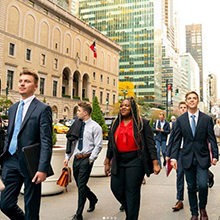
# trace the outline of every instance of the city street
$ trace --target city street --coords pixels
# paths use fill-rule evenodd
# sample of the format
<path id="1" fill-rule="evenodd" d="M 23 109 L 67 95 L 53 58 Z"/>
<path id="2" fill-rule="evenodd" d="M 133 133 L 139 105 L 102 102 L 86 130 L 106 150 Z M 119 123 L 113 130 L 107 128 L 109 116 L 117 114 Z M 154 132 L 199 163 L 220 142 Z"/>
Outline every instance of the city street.
<path id="1" fill-rule="evenodd" d="M 175 171 L 172 169 L 170 176 L 166 177 L 164 167 L 158 176 L 153 175 L 147 179 L 147 183 L 142 186 L 142 194 L 139 220 L 184 220 L 191 219 L 187 195 L 185 189 L 185 194 L 184 209 L 178 212 L 172 212 L 172 207 L 176 201 L 175 194 L 176 196 L 175 181 Z M 99 200 L 96 207 L 95 211 L 91 213 L 87 213 L 86 210 L 89 204 L 87 200 L 85 207 L 85 211 L 83 215 L 84 220 L 125 220 L 125 214 L 119 211 L 120 204 L 116 200 L 110 190 L 110 178 L 106 177 L 91 177 L 88 184 L 96 194 Z M 68 193 L 64 192 L 60 194 L 52 196 L 42 196 L 41 211 L 40 215 L 42 220 L 70 220 L 75 212 L 77 204 L 77 190 L 74 180 L 68 187 Z M 207 210 L 210 220 L 220 220 L 220 211 L 219 207 L 220 203 L 220 191 L 219 193 L 220 185 L 220 162 L 216 167 L 212 167 L 211 170 L 215 175 L 215 184 L 209 191 L 209 200 Z M 58 144 L 65 144 L 65 135 L 58 134 Z M 19 204 L 23 209 L 23 195 L 19 195 Z M 4 220 L 8 219 L 0 212 L 0 219 Z"/>

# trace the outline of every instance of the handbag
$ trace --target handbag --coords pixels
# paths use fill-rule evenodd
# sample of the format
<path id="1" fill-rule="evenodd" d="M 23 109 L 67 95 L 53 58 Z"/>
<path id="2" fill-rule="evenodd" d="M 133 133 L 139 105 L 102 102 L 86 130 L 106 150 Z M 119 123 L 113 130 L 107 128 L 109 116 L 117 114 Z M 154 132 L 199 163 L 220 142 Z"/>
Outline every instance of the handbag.
<path id="1" fill-rule="evenodd" d="M 62 170 L 62 172 L 58 180 L 57 181 L 57 185 L 59 185 L 66 188 L 66 192 L 67 192 L 67 188 L 68 184 L 72 181 L 71 178 L 71 168 L 67 166 L 68 167 L 64 167 Z"/>
<path id="2" fill-rule="evenodd" d="M 4 190 L 5 188 L 5 186 L 1 178 L 0 179 L 0 192 Z"/>

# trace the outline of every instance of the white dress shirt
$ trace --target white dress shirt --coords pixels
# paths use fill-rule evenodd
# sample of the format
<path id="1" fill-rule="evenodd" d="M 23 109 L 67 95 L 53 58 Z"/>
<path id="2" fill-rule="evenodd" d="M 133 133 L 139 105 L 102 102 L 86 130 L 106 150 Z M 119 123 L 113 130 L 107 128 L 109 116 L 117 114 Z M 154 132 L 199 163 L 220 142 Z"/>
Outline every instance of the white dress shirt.
<path id="1" fill-rule="evenodd" d="M 193 114 L 188 111 L 188 115 L 190 126 L 191 128 L 191 118 L 192 120 L 191 116 L 194 115 L 195 115 L 195 119 L 194 117 L 195 121 L 196 126 L 197 126 L 199 114 L 199 110 L 197 110 L 197 112 Z"/>
<path id="2" fill-rule="evenodd" d="M 33 96 L 27 98 L 23 100 L 24 103 L 22 115 L 22 123 L 25 117 L 29 107 L 31 103 L 35 97 L 35 95 L 31 95 Z M 16 112 L 16 116 L 15 120 L 16 122 L 19 107 L 20 107 L 22 99 L 20 99 L 20 103 L 19 104 Z"/>
<path id="3" fill-rule="evenodd" d="M 85 122 L 85 126 L 83 134 L 83 147 L 81 151 L 78 148 L 79 141 L 78 140 L 72 143 L 72 149 L 70 154 L 66 154 L 66 159 L 68 159 L 68 161 L 71 157 L 73 153 L 75 157 L 77 155 L 91 154 L 89 158 L 90 160 L 94 161 L 98 156 L 102 148 L 102 138 L 103 140 L 102 130 L 101 126 L 96 122 L 90 118 L 86 121 L 83 122 Z"/>

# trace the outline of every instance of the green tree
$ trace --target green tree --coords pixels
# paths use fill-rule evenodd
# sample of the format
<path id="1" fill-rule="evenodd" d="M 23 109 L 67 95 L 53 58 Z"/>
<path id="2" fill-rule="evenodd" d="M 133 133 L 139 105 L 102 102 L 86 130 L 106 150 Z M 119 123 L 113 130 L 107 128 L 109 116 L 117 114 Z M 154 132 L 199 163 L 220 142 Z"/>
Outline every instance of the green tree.
<path id="1" fill-rule="evenodd" d="M 11 100 L 10 99 L 6 99 L 6 97 L 7 96 L 4 95 L 0 96 L 0 107 L 3 107 L 4 106 L 8 108 L 13 104 Z"/>
<path id="2" fill-rule="evenodd" d="M 92 110 L 91 118 L 99 124 L 102 128 L 103 135 L 104 133 L 105 135 L 108 131 L 107 125 L 105 123 L 104 117 L 103 117 L 101 109 L 99 105 L 98 99 L 95 95 L 93 102 L 92 103 L 93 112 Z"/>
<path id="3" fill-rule="evenodd" d="M 170 112 L 166 120 L 169 122 L 170 122 L 172 116 Z"/>
<path id="4" fill-rule="evenodd" d="M 153 127 L 153 126 L 155 119 L 153 118 L 151 118 L 150 123 L 149 123 L 151 127 L 152 129 Z"/>
<path id="5" fill-rule="evenodd" d="M 52 124 L 52 141 L 53 147 L 55 145 L 57 141 L 57 137 L 55 132 L 54 131 L 54 127 L 53 129 L 54 126 Z"/>
<path id="6" fill-rule="evenodd" d="M 6 99 L 6 97 L 7 96 L 3 95 L 1 96 L 0 97 L 0 112 L 1 112 L 6 109 L 8 110 L 11 105 L 13 104 L 11 100 L 10 99 Z M 7 113 L 4 115 L 2 115 L 3 120 L 4 119 L 8 119 L 8 117 Z"/>
<path id="7" fill-rule="evenodd" d="M 144 98 L 138 98 L 137 102 L 138 100 L 138 102 L 140 114 L 141 116 L 146 117 L 148 115 L 150 107 L 149 104 L 144 101 Z"/>

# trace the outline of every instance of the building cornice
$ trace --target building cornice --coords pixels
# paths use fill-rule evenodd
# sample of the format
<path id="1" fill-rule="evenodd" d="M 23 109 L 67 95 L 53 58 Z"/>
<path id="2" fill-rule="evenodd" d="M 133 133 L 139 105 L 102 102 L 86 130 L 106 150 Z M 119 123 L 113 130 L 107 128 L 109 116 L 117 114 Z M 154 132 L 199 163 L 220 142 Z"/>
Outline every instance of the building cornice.
<path id="1" fill-rule="evenodd" d="M 46 9 L 51 12 L 55 15 L 61 18 L 72 25 L 90 36 L 91 36 L 93 42 L 94 39 L 101 42 L 106 45 L 118 51 L 122 51 L 122 49 L 120 45 L 113 41 L 109 38 L 94 28 L 90 26 L 78 18 L 73 15 L 69 12 L 65 10 L 61 7 L 50 0 L 44 1 L 46 0 L 32 0 L 32 1 L 40 6 L 45 9 Z"/>

